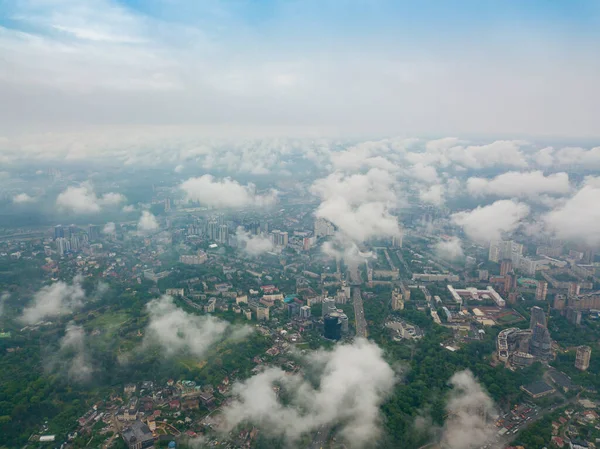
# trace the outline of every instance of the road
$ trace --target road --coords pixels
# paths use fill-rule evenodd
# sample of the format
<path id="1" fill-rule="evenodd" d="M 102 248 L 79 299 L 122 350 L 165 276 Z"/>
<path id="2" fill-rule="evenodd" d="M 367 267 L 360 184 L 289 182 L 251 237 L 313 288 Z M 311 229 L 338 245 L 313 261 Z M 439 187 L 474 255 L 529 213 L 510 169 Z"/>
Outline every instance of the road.
<path id="1" fill-rule="evenodd" d="M 364 313 L 363 301 L 361 292 L 360 287 L 352 287 L 352 295 L 354 307 L 355 318 L 356 336 L 366 338 L 368 334 L 367 331 L 367 324 Z"/>
<path id="2" fill-rule="evenodd" d="M 331 431 L 331 426 L 322 426 L 317 432 L 314 437 L 309 449 L 323 449 L 328 441 Z"/>
<path id="3" fill-rule="evenodd" d="M 352 290 L 352 295 L 354 308 L 355 320 L 356 336 L 366 338 L 367 336 L 367 325 L 364 313 L 363 301 L 360 286 L 362 283 L 362 277 L 358 265 L 350 265 L 349 270 L 350 283 Z"/>

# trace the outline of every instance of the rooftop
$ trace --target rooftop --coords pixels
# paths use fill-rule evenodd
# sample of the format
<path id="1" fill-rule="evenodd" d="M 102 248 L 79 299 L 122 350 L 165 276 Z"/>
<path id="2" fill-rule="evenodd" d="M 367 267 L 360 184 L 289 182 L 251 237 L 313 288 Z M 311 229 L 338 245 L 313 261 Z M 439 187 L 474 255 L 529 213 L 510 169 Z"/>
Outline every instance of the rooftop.
<path id="1" fill-rule="evenodd" d="M 134 441 L 142 441 L 150 439 L 154 439 L 152 433 L 147 425 L 141 421 L 136 420 L 131 426 L 123 431 L 123 436 L 124 440 L 128 442 L 128 444 Z"/>
<path id="2" fill-rule="evenodd" d="M 561 372 L 557 371 L 550 371 L 549 375 L 552 381 L 559 386 L 563 388 L 571 388 L 572 386 L 572 382 L 570 378 L 568 376 Z"/>
<path id="3" fill-rule="evenodd" d="M 538 395 L 553 392 L 555 389 L 543 381 L 536 381 L 532 383 L 522 387 L 525 391 L 532 395 Z"/>

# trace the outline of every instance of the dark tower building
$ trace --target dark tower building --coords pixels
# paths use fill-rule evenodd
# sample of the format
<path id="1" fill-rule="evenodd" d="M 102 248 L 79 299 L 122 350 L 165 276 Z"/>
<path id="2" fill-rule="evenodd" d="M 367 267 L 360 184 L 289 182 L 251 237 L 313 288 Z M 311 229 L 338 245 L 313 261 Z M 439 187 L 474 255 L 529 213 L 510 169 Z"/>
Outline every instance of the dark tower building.
<path id="1" fill-rule="evenodd" d="M 535 306 L 531 309 L 530 314 L 531 312 L 530 324 L 529 328 L 533 331 L 535 327 L 538 323 L 544 327 L 547 325 L 546 320 L 545 314 L 542 308 L 538 307 L 539 306 Z"/>
<path id="2" fill-rule="evenodd" d="M 64 229 L 62 225 L 56 225 L 54 229 L 54 239 L 62 238 L 66 235 L 64 233 Z"/>
<path id="3" fill-rule="evenodd" d="M 95 241 L 99 239 L 100 235 L 100 229 L 98 225 L 96 225 L 90 224 L 88 228 L 88 233 L 89 241 Z"/>
<path id="4" fill-rule="evenodd" d="M 548 329 L 544 326 L 540 324 L 536 324 L 533 330 L 532 336 L 530 341 L 529 348 L 531 354 L 536 357 L 543 360 L 548 360 L 552 357 L 551 346 L 551 340 L 550 335 Z"/>
<path id="5" fill-rule="evenodd" d="M 340 315 L 336 312 L 324 316 L 324 337 L 331 340 L 339 340 L 341 337 L 341 326 Z"/>

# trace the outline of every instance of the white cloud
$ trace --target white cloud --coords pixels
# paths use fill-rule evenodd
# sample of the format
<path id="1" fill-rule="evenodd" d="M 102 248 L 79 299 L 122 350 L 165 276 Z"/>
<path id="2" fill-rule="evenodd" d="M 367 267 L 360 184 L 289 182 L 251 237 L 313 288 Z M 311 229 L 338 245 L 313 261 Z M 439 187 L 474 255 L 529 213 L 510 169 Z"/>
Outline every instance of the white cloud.
<path id="1" fill-rule="evenodd" d="M 534 154 L 533 158 L 536 164 L 545 167 L 549 167 L 553 165 L 554 161 L 553 152 L 554 154 L 554 149 L 551 147 L 546 147 L 541 149 Z"/>
<path id="2" fill-rule="evenodd" d="M 111 234 L 115 234 L 116 230 L 116 227 L 114 222 L 107 222 L 103 228 L 103 233 L 106 234 L 110 235 Z"/>
<path id="3" fill-rule="evenodd" d="M 596 170 L 600 169 L 600 147 L 595 147 L 588 150 L 578 147 L 566 147 L 554 152 L 554 165 L 561 166 L 574 166 L 584 168 L 590 170 Z"/>
<path id="4" fill-rule="evenodd" d="M 436 206 L 440 206 L 444 204 L 444 196 L 445 190 L 443 185 L 437 184 L 424 189 L 421 189 L 419 193 L 419 197 L 422 202 L 428 203 Z"/>
<path id="5" fill-rule="evenodd" d="M 149 321 L 145 334 L 145 344 L 156 344 L 160 346 L 166 356 L 172 356 L 180 353 L 187 352 L 197 357 L 202 357 L 210 347 L 227 338 L 241 339 L 250 332 L 250 328 L 244 327 L 234 327 L 226 321 L 216 318 L 210 315 L 201 316 L 188 313 L 178 307 L 170 296 L 165 295 L 146 304 L 146 308 L 149 314 Z"/>
<path id="6" fill-rule="evenodd" d="M 91 360 L 86 348 L 86 335 L 83 327 L 75 325 L 74 323 L 69 323 L 66 328 L 66 332 L 60 343 L 60 357 L 69 359 L 68 375 L 69 379 L 79 382 L 84 382 L 90 380 L 94 370 Z"/>
<path id="7" fill-rule="evenodd" d="M 437 182 L 437 175 L 434 179 L 434 173 L 426 167 L 438 166 L 444 168 L 452 167 L 456 170 L 467 169 L 482 169 L 494 167 L 514 167 L 523 168 L 528 166 L 526 156 L 520 148 L 528 144 L 522 141 L 495 141 L 489 144 L 477 145 L 468 145 L 468 142 L 462 142 L 455 138 L 447 138 L 427 142 L 424 151 L 407 153 L 405 159 L 414 164 L 413 170 L 417 169 L 417 173 L 407 173 L 411 176 L 416 177 L 420 176 L 422 180 L 432 183 Z"/>
<path id="8" fill-rule="evenodd" d="M 558 238 L 587 243 L 588 244 L 596 247 L 600 246 L 600 178 L 588 177 L 580 189 L 562 205 L 544 215 L 542 218 L 548 230 L 554 233 Z"/>
<path id="9" fill-rule="evenodd" d="M 268 237 L 261 235 L 252 235 L 244 230 L 243 227 L 238 227 L 236 233 L 236 239 L 240 248 L 249 255 L 255 257 L 273 250 L 274 249 L 274 245 Z"/>
<path id="10" fill-rule="evenodd" d="M 408 175 L 418 180 L 431 184 L 435 183 L 439 181 L 437 170 L 432 166 L 426 165 L 422 163 L 418 163 L 409 168 Z"/>
<path id="11" fill-rule="evenodd" d="M 521 168 L 527 167 L 528 163 L 521 149 L 524 142 L 518 141 L 496 141 L 489 144 L 482 145 L 458 146 L 450 148 L 447 153 L 448 157 L 457 164 L 473 169 L 478 169 L 496 166 L 511 166 Z"/>
<path id="12" fill-rule="evenodd" d="M 135 211 L 136 209 L 134 205 L 126 205 L 122 208 L 122 212 L 126 213 L 130 213 Z"/>
<path id="13" fill-rule="evenodd" d="M 22 321 L 28 324 L 35 324 L 46 318 L 52 318 L 70 314 L 82 307 L 85 297 L 85 292 L 81 285 L 82 278 L 79 276 L 75 276 L 70 285 L 62 281 L 59 281 L 44 287 L 34 294 L 31 305 L 25 308 L 21 317 Z"/>
<path id="14" fill-rule="evenodd" d="M 91 214 L 100 212 L 103 207 L 114 207 L 126 201 L 125 196 L 119 193 L 110 192 L 98 197 L 94 191 L 93 187 L 88 183 L 84 183 L 78 187 L 69 187 L 57 196 L 56 203 L 59 209 L 79 214 Z"/>
<path id="15" fill-rule="evenodd" d="M 450 449 L 473 449 L 481 447 L 490 441 L 495 435 L 497 430 L 494 425 L 493 418 L 496 414 L 494 403 L 469 370 L 456 372 L 450 380 L 450 384 L 453 388 L 450 393 L 446 406 L 447 418 L 442 431 L 442 445 Z"/>
<path id="16" fill-rule="evenodd" d="M 25 193 L 21 193 L 16 195 L 12 198 L 13 203 L 21 204 L 35 202 L 37 198 L 32 197 Z"/>
<path id="17" fill-rule="evenodd" d="M 159 229 L 159 224 L 156 218 L 153 214 L 148 211 L 143 211 L 141 215 L 137 225 L 138 231 L 144 233 L 153 232 Z"/>
<path id="18" fill-rule="evenodd" d="M 510 200 L 499 200 L 490 205 L 479 207 L 470 211 L 459 212 L 452 214 L 451 218 L 453 222 L 463 228 L 468 237 L 480 243 L 486 243 L 491 240 L 500 239 L 503 233 L 509 233 L 517 229 L 521 222 L 529 213 L 530 209 L 526 204 Z"/>
<path id="19" fill-rule="evenodd" d="M 357 244 L 354 242 L 349 240 L 339 233 L 335 233 L 332 239 L 326 241 L 322 244 L 321 249 L 323 253 L 338 260 L 343 259 L 346 264 L 350 267 L 358 266 L 358 264 L 363 263 L 365 260 L 375 258 L 373 252 L 369 251 L 361 251 Z"/>
<path id="20" fill-rule="evenodd" d="M 110 192 L 103 195 L 98 201 L 102 206 L 116 206 L 126 201 L 125 196 L 119 193 Z"/>
<path id="21" fill-rule="evenodd" d="M 375 237 L 396 236 L 400 234 L 400 230 L 397 218 L 391 214 L 390 210 L 396 206 L 398 202 L 394 188 L 396 182 L 394 177 L 384 170 L 378 169 L 371 169 L 365 174 L 345 175 L 339 172 L 332 173 L 327 177 L 315 181 L 311 187 L 311 192 L 319 196 L 322 201 L 314 215 L 323 218 L 334 224 L 342 234 L 357 242 L 362 242 Z"/>
<path id="22" fill-rule="evenodd" d="M 441 240 L 434 245 L 434 250 L 437 255 L 443 259 L 451 260 L 457 260 L 463 258 L 464 254 L 462 245 L 462 241 L 457 237 L 453 237 L 448 240 Z"/>
<path id="23" fill-rule="evenodd" d="M 272 191 L 265 195 L 260 195 L 256 193 L 256 187 L 252 184 L 243 186 L 236 181 L 229 178 L 225 178 L 219 181 L 210 175 L 204 175 L 197 178 L 190 178 L 182 183 L 180 187 L 184 192 L 187 201 L 194 201 L 210 207 L 225 208 L 233 208 L 249 206 L 268 206 L 274 204 L 276 197 L 276 191 Z"/>
<path id="24" fill-rule="evenodd" d="M 542 171 L 522 172 L 511 171 L 502 174 L 490 180 L 483 178 L 478 178 L 472 177 L 467 180 L 467 189 L 470 194 L 476 196 L 480 195 L 484 196 L 489 195 L 504 197 L 536 197 L 542 194 L 561 195 L 569 193 L 571 189 L 569 182 L 569 178 L 567 173 L 558 173 L 545 176 Z"/>
<path id="25" fill-rule="evenodd" d="M 175 174 L 176 173 L 180 173 L 184 170 L 185 166 L 181 164 L 177 165 L 174 169 Z"/>
<path id="26" fill-rule="evenodd" d="M 237 399 L 223 409 L 227 431 L 244 422 L 251 422 L 259 426 L 262 431 L 270 435 L 280 435 L 290 442 L 295 442 L 303 435 L 317 430 L 322 426 L 339 425 L 339 436 L 352 448 L 372 446 L 380 433 L 381 416 L 379 407 L 392 391 L 396 380 L 394 372 L 384 359 L 380 347 L 362 338 L 351 344 L 338 345 L 331 351 L 318 351 L 306 357 L 307 369 L 315 373 L 316 385 L 300 374 L 289 374 L 276 367 L 269 368 L 245 381 L 234 385 L 233 392 Z M 279 385 L 290 399 L 283 404 L 273 388 Z"/>
<path id="27" fill-rule="evenodd" d="M 357 171 L 363 168 L 378 168 L 383 170 L 392 171 L 398 170 L 397 166 L 387 158 L 379 154 L 389 151 L 389 145 L 393 144 L 386 140 L 381 141 L 370 141 L 357 144 L 345 150 L 331 153 L 330 157 L 333 167 L 338 170 L 349 171 Z"/>

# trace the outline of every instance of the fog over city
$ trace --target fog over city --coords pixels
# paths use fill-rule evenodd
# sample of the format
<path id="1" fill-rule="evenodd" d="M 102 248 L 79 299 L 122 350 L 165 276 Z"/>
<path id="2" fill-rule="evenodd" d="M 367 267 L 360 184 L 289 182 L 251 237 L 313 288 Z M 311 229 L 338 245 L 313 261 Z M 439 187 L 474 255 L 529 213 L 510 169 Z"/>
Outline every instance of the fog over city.
<path id="1" fill-rule="evenodd" d="M 600 7 L 595 1 L 525 2 L 307 0 L 303 1 L 79 0 L 12 0 L 0 3 L 0 448 L 144 448 L 477 449 L 592 448 L 600 438 L 600 357 L 600 99 Z"/>

